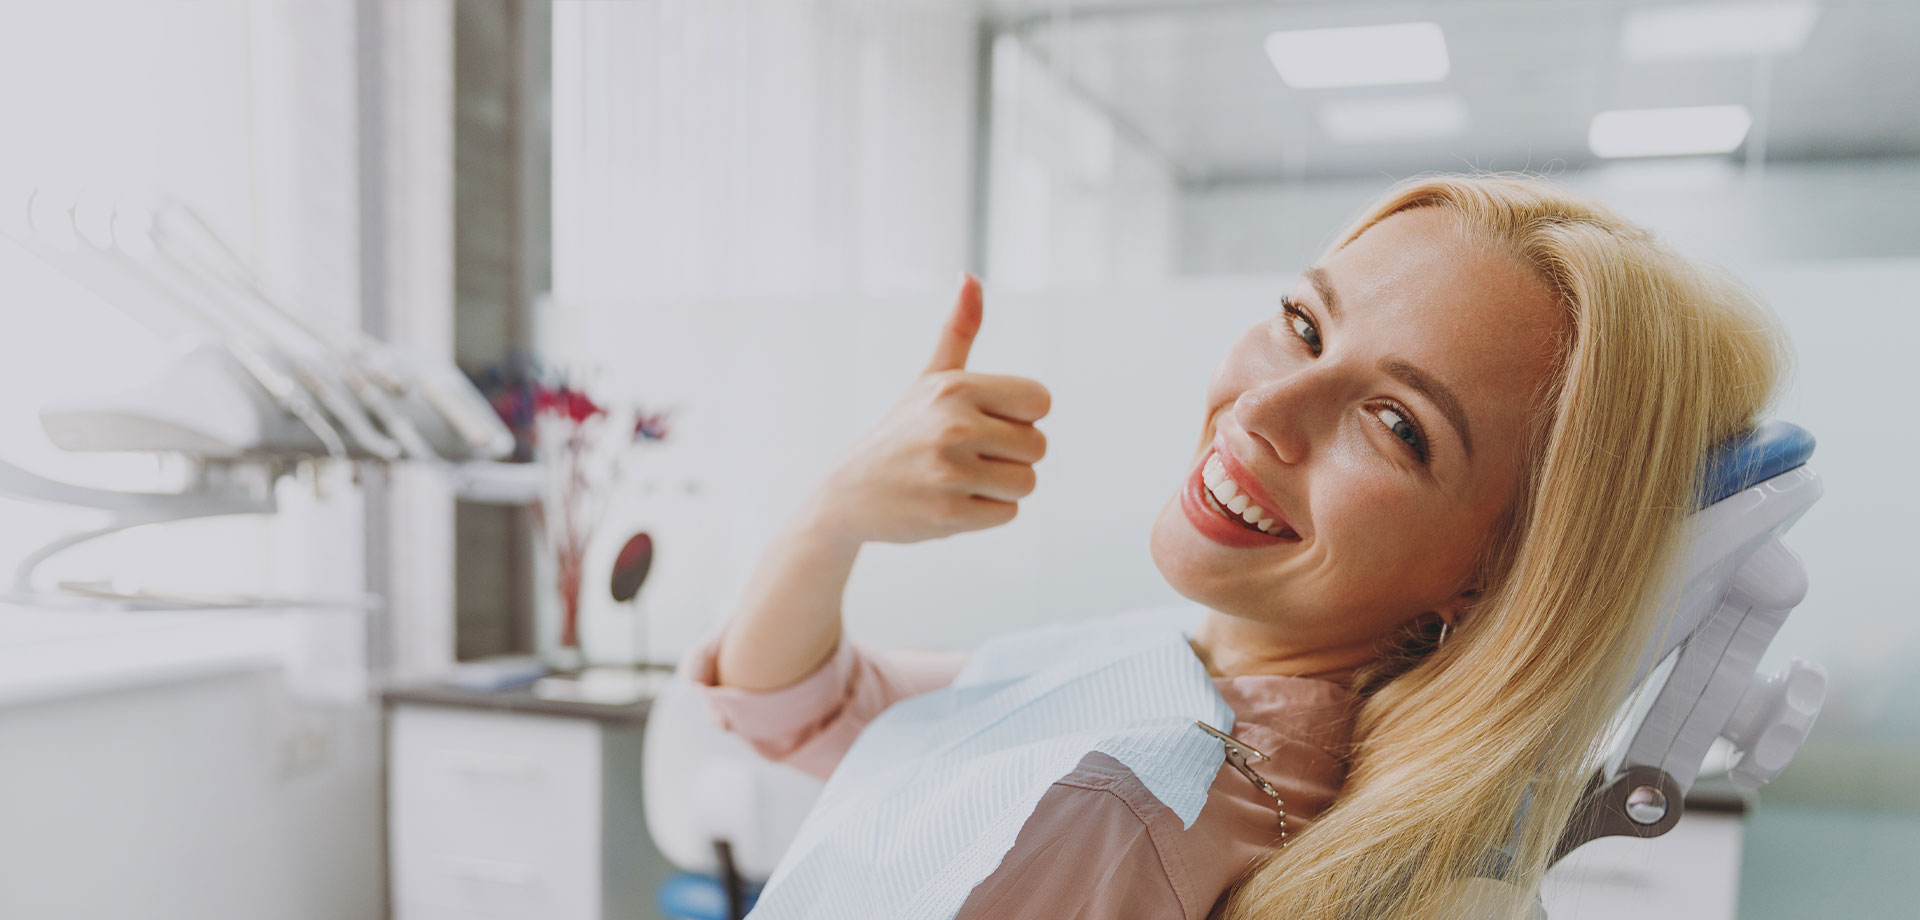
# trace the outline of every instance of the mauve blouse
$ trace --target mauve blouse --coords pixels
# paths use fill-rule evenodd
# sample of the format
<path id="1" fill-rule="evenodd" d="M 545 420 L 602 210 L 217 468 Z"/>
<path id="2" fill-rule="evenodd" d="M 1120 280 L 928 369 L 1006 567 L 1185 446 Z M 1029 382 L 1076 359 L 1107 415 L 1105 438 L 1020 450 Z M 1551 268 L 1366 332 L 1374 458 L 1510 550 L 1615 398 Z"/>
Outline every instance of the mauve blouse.
<path id="1" fill-rule="evenodd" d="M 1278 841 L 1278 814 L 1271 798 L 1224 761 L 1196 823 L 1189 829 L 1122 764 L 1107 754 L 1092 751 L 1045 793 L 997 869 L 972 891 L 955 920 L 1121 920 L 1205 920 L 1229 885 Z M 705 699 L 714 723 L 744 739 L 763 756 L 825 780 L 865 726 L 892 702 L 950 685 L 966 660 L 967 653 L 874 649 L 843 638 L 825 663 L 792 685 L 767 692 L 715 685 L 723 628 L 686 654 L 678 666 Z M 1236 718 L 1232 735 L 1273 758 L 1252 767 L 1276 787 L 1286 806 L 1288 835 L 1298 834 L 1333 801 L 1347 769 L 1339 753 L 1350 735 L 1352 695 L 1331 681 L 1285 676 L 1237 676 L 1212 678 Z"/>

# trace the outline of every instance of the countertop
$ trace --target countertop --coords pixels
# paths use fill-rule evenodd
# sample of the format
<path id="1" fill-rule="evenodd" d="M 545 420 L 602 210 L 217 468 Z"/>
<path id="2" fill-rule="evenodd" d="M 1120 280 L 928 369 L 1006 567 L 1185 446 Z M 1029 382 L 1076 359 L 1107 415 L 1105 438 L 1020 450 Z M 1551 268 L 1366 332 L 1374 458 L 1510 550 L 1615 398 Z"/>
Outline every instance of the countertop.
<path id="1" fill-rule="evenodd" d="M 644 725 L 652 702 L 651 698 L 624 704 L 610 704 L 551 698 L 537 694 L 531 685 L 499 690 L 484 690 L 465 688 L 442 682 L 429 682 L 389 688 L 382 693 L 382 701 L 389 706 L 400 704 L 440 706 L 596 720 L 612 727 L 637 728 Z M 662 679 L 672 673 L 669 666 L 661 665 L 648 671 Z M 551 676 L 563 678 L 576 675 L 562 672 Z"/>
<path id="2" fill-rule="evenodd" d="M 270 611 L 111 612 L 83 609 L 47 609 L 0 605 L 0 705 L 22 704 L 120 690 L 235 671 L 284 668 L 294 635 L 291 621 Z"/>

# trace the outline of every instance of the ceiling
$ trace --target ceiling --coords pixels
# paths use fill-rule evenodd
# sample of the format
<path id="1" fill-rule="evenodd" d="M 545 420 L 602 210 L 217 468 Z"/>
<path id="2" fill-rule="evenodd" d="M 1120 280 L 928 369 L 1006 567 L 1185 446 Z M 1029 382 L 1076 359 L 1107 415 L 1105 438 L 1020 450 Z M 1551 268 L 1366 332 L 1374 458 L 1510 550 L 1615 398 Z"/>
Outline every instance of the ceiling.
<path id="1" fill-rule="evenodd" d="M 1803 51 L 1763 63 L 1750 59 L 1631 63 L 1618 52 L 1625 13 L 1638 4 L 1627 0 L 1507 0 L 1298 2 L 1238 0 L 990 0 L 984 6 L 996 23 L 1192 184 L 1383 174 L 1402 175 L 1426 169 L 1573 169 L 1592 161 L 1586 139 L 1591 116 L 1608 109 L 1742 103 L 1754 111 L 1754 128 L 1737 156 L 1763 155 L 1766 162 L 1920 154 L 1920 3 L 1903 0 L 1834 0 L 1824 3 Z M 1275 30 L 1398 23 L 1434 21 L 1444 30 L 1451 71 L 1441 83 L 1309 90 L 1290 88 L 1280 80 L 1263 49 L 1263 37 Z M 1329 101 L 1454 94 L 1466 105 L 1466 130 L 1451 138 L 1337 143 L 1322 128 L 1318 110 Z"/>

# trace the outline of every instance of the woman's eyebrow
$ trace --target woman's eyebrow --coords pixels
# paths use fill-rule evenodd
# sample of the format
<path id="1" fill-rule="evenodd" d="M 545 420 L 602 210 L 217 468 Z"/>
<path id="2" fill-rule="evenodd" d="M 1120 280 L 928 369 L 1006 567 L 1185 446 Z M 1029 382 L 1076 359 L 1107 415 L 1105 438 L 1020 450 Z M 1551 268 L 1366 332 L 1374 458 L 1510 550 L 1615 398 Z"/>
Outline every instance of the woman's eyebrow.
<path id="1" fill-rule="evenodd" d="M 1462 404 L 1455 393 L 1437 378 L 1403 359 L 1389 357 L 1381 360 L 1380 367 L 1384 372 L 1420 393 L 1437 406 L 1459 435 L 1467 456 L 1471 461 L 1473 450 L 1470 428 Z M 1330 316 L 1337 321 L 1340 317 L 1339 302 L 1325 268 L 1316 265 L 1305 270 L 1303 274 L 1315 290 Z"/>
<path id="2" fill-rule="evenodd" d="M 1316 265 L 1305 270 L 1304 276 L 1312 285 L 1331 317 L 1336 320 L 1340 319 L 1340 307 L 1329 277 L 1324 269 Z"/>
<path id="3" fill-rule="evenodd" d="M 1401 359 L 1389 357 L 1381 359 L 1380 366 L 1383 371 L 1423 395 L 1436 405 L 1456 430 L 1463 444 L 1467 457 L 1471 459 L 1473 450 L 1470 429 L 1462 405 L 1454 392 L 1436 378 L 1417 367 Z"/>

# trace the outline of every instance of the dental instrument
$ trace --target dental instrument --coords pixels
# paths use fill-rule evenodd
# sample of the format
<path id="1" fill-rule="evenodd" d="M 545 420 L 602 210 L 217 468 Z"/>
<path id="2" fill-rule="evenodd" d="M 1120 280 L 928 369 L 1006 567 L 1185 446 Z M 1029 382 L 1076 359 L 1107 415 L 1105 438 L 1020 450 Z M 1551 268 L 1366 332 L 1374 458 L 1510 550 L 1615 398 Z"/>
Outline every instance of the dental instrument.
<path id="1" fill-rule="evenodd" d="M 526 502 L 535 494 L 537 471 L 495 461 L 511 453 L 515 437 L 465 375 L 447 361 L 405 356 L 364 334 L 332 332 L 285 305 L 195 210 L 180 201 L 86 200 L 35 188 L 25 196 L 25 231 L 4 233 L 12 242 L 161 335 L 167 358 L 154 378 L 120 390 L 51 400 L 40 407 L 40 424 L 54 445 L 70 451 L 136 451 L 183 455 L 190 463 L 187 480 L 177 493 L 92 488 L 55 480 L 0 458 L 0 494 L 108 511 L 106 524 L 65 534 L 30 553 L 16 566 L 8 596 L 24 600 L 114 599 L 137 609 L 185 606 L 378 606 L 376 597 L 282 598 L 209 592 L 181 593 L 127 588 L 110 581 L 62 581 L 55 591 L 35 585 L 34 572 L 50 557 L 79 543 L 135 526 L 190 518 L 276 511 L 275 484 L 284 474 L 310 474 L 317 496 L 326 497 L 320 463 L 348 463 L 357 483 L 363 464 L 424 463 L 449 475 L 457 495 L 477 501 Z"/>

